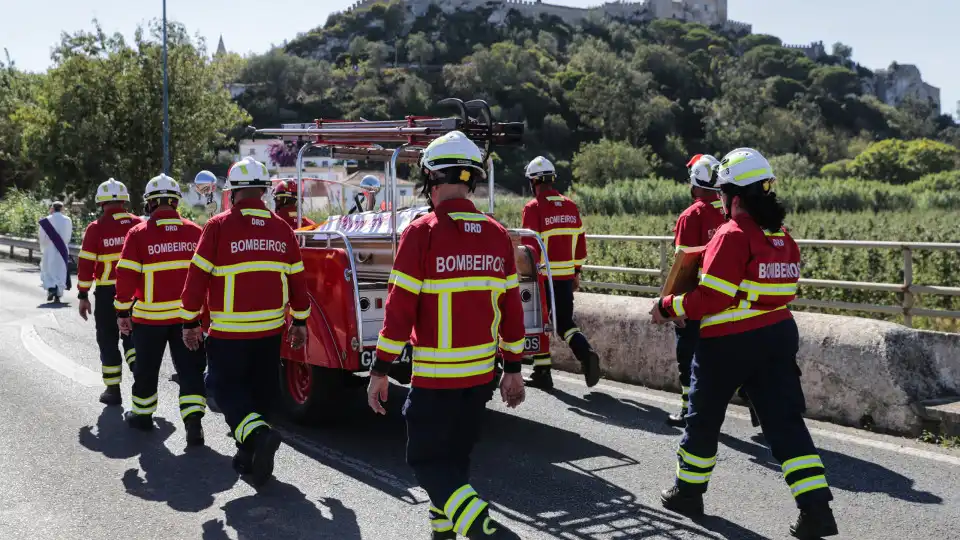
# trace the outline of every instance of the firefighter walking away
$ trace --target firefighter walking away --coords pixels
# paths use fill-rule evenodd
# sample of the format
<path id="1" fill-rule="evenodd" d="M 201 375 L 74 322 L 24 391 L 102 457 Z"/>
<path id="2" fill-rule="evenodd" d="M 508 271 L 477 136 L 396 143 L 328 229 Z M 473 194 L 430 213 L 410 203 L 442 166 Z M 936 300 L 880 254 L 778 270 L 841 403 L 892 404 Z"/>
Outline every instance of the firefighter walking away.
<path id="1" fill-rule="evenodd" d="M 182 295 L 183 339 L 189 349 L 200 350 L 202 335 L 200 316 L 206 298 L 210 324 L 206 347 L 211 391 L 231 430 L 238 448 L 232 464 L 240 474 L 251 474 L 251 484 L 260 486 L 272 476 L 275 454 L 282 442 L 280 436 L 268 423 L 277 383 L 281 344 L 288 308 L 293 320 L 288 335 L 294 348 L 301 348 L 306 337 L 306 322 L 311 310 L 303 274 L 304 268 L 299 247 L 291 227 L 266 208 L 262 198 L 271 184 L 266 165 L 248 157 L 232 165 L 228 172 L 225 189 L 230 191 L 231 209 L 211 218 L 205 225 L 189 269 Z"/>
<path id="2" fill-rule="evenodd" d="M 130 201 L 130 195 L 125 185 L 111 178 L 98 186 L 95 199 L 101 210 L 101 216 L 89 224 L 84 232 L 78 266 L 78 294 L 80 315 L 85 321 L 92 310 L 88 291 L 95 283 L 93 312 L 96 330 L 96 339 L 100 354 L 103 381 L 106 387 L 100 397 L 100 402 L 109 405 L 120 405 L 122 401 L 120 385 L 125 360 L 133 374 L 136 360 L 136 352 L 131 337 L 120 333 L 114 306 L 116 275 L 116 265 L 119 260 L 127 232 L 143 220 L 126 211 L 125 205 Z M 122 343 L 122 351 L 118 349 L 118 342 Z"/>
<path id="3" fill-rule="evenodd" d="M 499 351 L 505 363 L 500 390 L 502 400 L 514 408 L 524 400 L 524 384 L 520 373 L 525 331 L 513 245 L 506 229 L 480 212 L 467 197 L 479 179 L 485 178 L 484 157 L 478 147 L 461 132 L 453 131 L 433 141 L 422 153 L 420 164 L 424 178 L 424 190 L 434 211 L 412 222 L 402 233 L 389 283 L 384 322 L 369 383 L 368 400 L 375 413 L 386 414 L 381 401 L 387 401 L 389 368 L 410 341 L 413 349 L 413 373 L 411 388 L 403 408 L 407 426 L 407 461 L 433 503 L 429 513 L 434 539 L 454 539 L 459 535 L 472 539 L 520 538 L 489 516 L 489 505 L 469 483 L 470 454 L 479 437 L 487 403 L 495 391 L 495 361 Z"/>
<path id="4" fill-rule="evenodd" d="M 201 227 L 180 216 L 177 209 L 181 196 L 180 187 L 174 179 L 162 174 L 148 181 L 144 194 L 149 219 L 134 226 L 128 233 L 117 269 L 116 299 L 117 323 L 123 335 L 132 335 L 136 350 L 140 351 L 134 375 L 131 409 L 124 414 L 129 427 L 145 430 L 153 429 L 152 415 L 156 412 L 158 403 L 158 378 L 164 352 L 168 345 L 178 378 L 180 414 L 184 423 L 188 445 L 201 445 L 204 441 L 201 420 L 207 408 L 203 378 L 206 361 L 202 346 L 196 350 L 189 350 L 183 342 L 180 312 L 180 297 L 193 254 L 201 234 Z"/>
<path id="5" fill-rule="evenodd" d="M 275 208 L 274 213 L 277 215 L 293 229 L 298 229 L 297 217 L 299 202 L 298 191 L 296 182 L 289 180 L 285 180 L 280 182 L 275 186 L 273 194 L 274 198 Z M 305 216 L 301 216 L 302 221 L 299 227 L 311 227 L 317 224 Z"/>
<path id="6" fill-rule="evenodd" d="M 792 535 L 805 540 L 839 534 L 829 503 L 832 499 L 823 465 L 803 419 L 805 404 L 796 357 L 800 345 L 797 326 L 787 304 L 795 298 L 801 263 L 799 247 L 782 226 L 786 212 L 771 188 L 775 178 L 770 163 L 756 150 L 741 147 L 727 154 L 715 171 L 725 214 L 730 218 L 707 244 L 699 286 L 691 293 L 661 298 L 650 312 L 655 323 L 700 319 L 700 338 L 692 365 L 692 378 L 685 432 L 678 448 L 675 485 L 660 495 L 665 508 L 689 515 L 703 514 L 703 496 L 717 461 L 718 440 L 728 401 L 742 385 L 756 408 L 761 427 L 799 509 L 799 519 L 789 527 Z"/>
<path id="7" fill-rule="evenodd" d="M 547 250 L 552 280 L 557 326 L 554 332 L 567 343 L 582 366 L 587 387 L 595 386 L 600 378 L 599 357 L 574 320 L 574 292 L 579 290 L 580 273 L 587 256 L 584 228 L 577 205 L 555 189 L 556 172 L 552 163 L 544 157 L 537 157 L 528 164 L 525 172 L 535 196 L 522 210 L 522 226 L 539 233 Z M 544 350 L 534 358 L 534 369 L 531 379 L 527 382 L 530 386 L 547 390 L 552 389 L 551 360 L 548 347 L 544 340 Z M 525 239 L 524 243 L 539 252 L 539 247 L 536 243 Z"/>

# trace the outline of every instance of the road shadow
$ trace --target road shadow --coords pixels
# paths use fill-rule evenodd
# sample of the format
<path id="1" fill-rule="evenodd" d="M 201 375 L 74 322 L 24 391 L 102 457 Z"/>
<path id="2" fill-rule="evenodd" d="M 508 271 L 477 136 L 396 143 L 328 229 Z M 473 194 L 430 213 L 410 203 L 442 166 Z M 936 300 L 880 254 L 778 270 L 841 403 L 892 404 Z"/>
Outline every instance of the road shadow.
<path id="1" fill-rule="evenodd" d="M 589 392 L 582 397 L 567 393 L 562 390 L 555 388 L 549 394 L 567 405 L 570 411 L 588 419 L 614 426 L 634 430 L 639 430 L 664 435 L 680 435 L 683 430 L 665 424 L 669 414 L 661 409 L 629 399 L 614 397 L 606 393 L 595 391 Z"/>
<path id="2" fill-rule="evenodd" d="M 71 307 L 71 304 L 68 302 L 54 302 L 50 301 L 52 302 L 47 302 L 39 304 L 35 307 L 38 309 L 62 309 Z"/>
<path id="3" fill-rule="evenodd" d="M 78 442 L 87 449 L 101 454 L 105 457 L 112 459 L 126 459 L 131 458 L 139 454 L 144 445 L 140 438 L 127 426 L 122 417 L 123 411 L 122 407 L 109 407 L 105 406 L 99 416 L 95 426 L 84 426 L 79 429 Z M 163 434 L 164 426 L 157 429 L 159 438 L 164 439 L 172 432 L 172 426 L 169 426 L 170 433 Z"/>
<path id="4" fill-rule="evenodd" d="M 257 494 L 232 500 L 221 507 L 225 515 L 223 520 L 217 519 L 209 520 L 202 525 L 202 540 L 230 540 L 226 527 L 232 527 L 241 539 L 299 540 L 304 539 L 355 540 L 361 539 L 360 531 L 355 512 L 344 506 L 340 500 L 333 498 L 321 498 L 317 501 L 330 517 L 326 517 L 318 505 L 306 498 L 305 494 L 293 485 L 274 479 L 260 489 Z"/>
<path id="5" fill-rule="evenodd" d="M 206 446 L 189 448 L 181 454 L 174 454 L 164 443 L 174 430 L 174 426 L 164 418 L 155 417 L 156 429 L 166 436 L 154 437 L 154 433 L 136 432 L 142 436 L 139 469 L 131 468 L 125 472 L 122 482 L 128 493 L 144 500 L 166 503 L 171 509 L 182 512 L 199 512 L 213 505 L 215 494 L 231 489 L 238 480 L 238 475 L 232 468 L 232 459 Z"/>
<path id="6" fill-rule="evenodd" d="M 523 418 L 498 410 L 488 408 L 483 439 L 473 453 L 472 484 L 499 512 L 512 520 L 556 537 L 578 540 L 617 538 L 717 538 L 757 539 L 764 538 L 722 518 L 707 519 L 699 525 L 659 508 L 658 489 L 654 487 L 637 495 L 606 479 L 618 474 L 620 469 L 639 466 L 635 459 L 569 431 Z M 307 429 L 288 425 L 282 427 L 287 444 L 327 466 L 411 505 L 411 512 L 422 513 L 425 529 L 429 499 L 418 484 L 405 460 L 405 424 L 400 412 L 407 390 L 393 386 L 388 400 L 386 416 L 377 416 L 365 408 L 344 413 L 348 420 L 326 429 Z M 601 398 L 591 405 L 606 415 L 613 416 L 607 407 L 620 411 L 622 416 L 644 414 L 633 405 L 608 403 Z M 204 539 L 221 539 L 217 535 Z"/>
<path id="7" fill-rule="evenodd" d="M 818 447 L 818 452 L 827 470 L 827 480 L 832 488 L 859 493 L 882 493 L 903 501 L 924 504 L 942 504 L 943 498 L 930 492 L 917 490 L 913 487 L 914 480 L 874 463 Z M 726 434 L 721 433 L 720 442 L 729 447 L 752 457 L 751 461 L 778 473 L 782 471 L 780 465 L 773 457 L 762 434 L 754 434 L 749 442 Z"/>

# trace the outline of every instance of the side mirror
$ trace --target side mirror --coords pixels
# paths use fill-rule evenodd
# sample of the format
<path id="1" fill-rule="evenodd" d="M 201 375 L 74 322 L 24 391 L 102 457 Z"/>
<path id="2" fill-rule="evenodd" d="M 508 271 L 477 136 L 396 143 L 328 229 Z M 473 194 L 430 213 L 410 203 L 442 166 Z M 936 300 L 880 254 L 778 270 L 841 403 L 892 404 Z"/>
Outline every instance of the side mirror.
<path id="1" fill-rule="evenodd" d="M 197 174 L 194 180 L 194 189 L 199 193 L 203 195 L 211 194 L 216 189 L 217 179 L 213 173 L 209 171 L 203 170 Z"/>
<path id="2" fill-rule="evenodd" d="M 382 189 L 382 185 L 380 181 L 377 177 L 371 175 L 367 175 L 361 180 L 359 185 L 362 190 L 376 194 Z"/>

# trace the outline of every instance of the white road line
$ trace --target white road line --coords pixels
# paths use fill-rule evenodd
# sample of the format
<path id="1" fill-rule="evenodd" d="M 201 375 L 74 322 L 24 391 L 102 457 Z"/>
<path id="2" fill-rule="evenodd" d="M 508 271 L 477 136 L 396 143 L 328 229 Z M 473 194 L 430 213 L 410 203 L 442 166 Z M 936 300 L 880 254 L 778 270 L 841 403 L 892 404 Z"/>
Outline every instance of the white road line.
<path id="1" fill-rule="evenodd" d="M 72 360 L 64 356 L 45 343 L 32 325 L 23 325 L 21 329 L 20 336 L 24 347 L 39 361 L 51 369 L 84 386 L 93 387 L 103 385 L 101 375 L 90 370 L 78 364 Z"/>
<path id="2" fill-rule="evenodd" d="M 813 435 L 859 445 L 949 464 L 960 467 L 960 457 L 940 453 L 873 439 L 861 437 L 855 435 L 811 427 L 810 431 Z M 602 390 L 647 401 L 669 405 L 677 405 L 678 398 L 671 398 L 651 393 L 601 383 L 590 390 Z M 554 377 L 567 383 L 586 387 L 585 382 L 581 379 L 563 374 L 556 373 Z M 743 420 L 749 420 L 749 415 L 728 409 L 727 416 Z"/>

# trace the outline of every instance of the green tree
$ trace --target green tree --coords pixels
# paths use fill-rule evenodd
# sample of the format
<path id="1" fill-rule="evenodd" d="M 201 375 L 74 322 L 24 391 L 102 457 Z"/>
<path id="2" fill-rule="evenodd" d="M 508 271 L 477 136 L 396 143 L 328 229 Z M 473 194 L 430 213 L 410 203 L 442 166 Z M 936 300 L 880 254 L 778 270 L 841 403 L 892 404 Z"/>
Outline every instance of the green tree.
<path id="1" fill-rule="evenodd" d="M 636 148 L 622 142 L 605 139 L 598 142 L 584 145 L 575 155 L 573 161 L 573 174 L 576 185 L 603 186 L 618 180 L 649 177 L 660 164 L 650 148 Z"/>
<path id="2" fill-rule="evenodd" d="M 406 40 L 407 59 L 411 62 L 416 62 L 423 66 L 427 65 L 433 60 L 435 52 L 435 47 L 426 36 L 423 32 L 412 34 Z"/>

